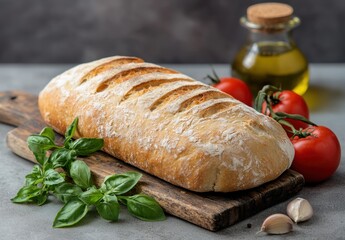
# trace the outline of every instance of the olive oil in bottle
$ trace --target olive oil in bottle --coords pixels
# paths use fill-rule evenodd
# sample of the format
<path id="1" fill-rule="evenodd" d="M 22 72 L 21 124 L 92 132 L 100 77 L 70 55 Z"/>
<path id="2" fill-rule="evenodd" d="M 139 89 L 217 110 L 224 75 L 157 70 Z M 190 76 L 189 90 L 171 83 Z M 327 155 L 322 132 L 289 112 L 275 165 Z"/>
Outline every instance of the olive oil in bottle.
<path id="1" fill-rule="evenodd" d="M 248 83 L 254 95 L 265 85 L 273 85 L 285 89 L 292 90 L 301 95 L 305 93 L 308 87 L 309 78 L 308 65 L 307 59 L 296 45 L 291 36 L 292 29 L 296 27 L 300 22 L 297 17 L 291 17 L 293 11 L 291 7 L 285 4 L 271 3 L 255 4 L 247 9 L 247 17 L 241 18 L 241 23 L 250 30 L 249 35 L 249 41 L 237 54 L 232 64 L 232 75 L 241 79 Z"/>

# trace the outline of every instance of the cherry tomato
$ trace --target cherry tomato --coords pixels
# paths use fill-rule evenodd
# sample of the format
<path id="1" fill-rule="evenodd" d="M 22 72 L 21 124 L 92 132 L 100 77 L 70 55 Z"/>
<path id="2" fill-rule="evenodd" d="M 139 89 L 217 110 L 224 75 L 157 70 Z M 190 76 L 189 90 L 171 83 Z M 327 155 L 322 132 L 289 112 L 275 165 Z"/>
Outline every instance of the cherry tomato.
<path id="1" fill-rule="evenodd" d="M 223 77 L 225 78 L 220 78 L 220 82 L 217 83 L 212 86 L 215 87 L 220 90 L 232 96 L 236 99 L 244 103 L 249 106 L 252 106 L 253 102 L 253 96 L 249 88 L 246 83 L 239 79 L 231 77 Z"/>
<path id="2" fill-rule="evenodd" d="M 283 90 L 285 91 L 278 92 L 273 96 L 272 100 L 273 104 L 272 109 L 275 112 L 284 112 L 290 114 L 297 114 L 309 119 L 309 110 L 307 105 L 303 97 L 292 91 L 288 90 Z M 308 127 L 310 125 L 308 124 L 298 120 L 289 119 L 285 119 L 294 126 L 296 130 L 304 129 Z M 291 129 L 288 127 L 284 126 L 284 128 L 290 137 L 292 136 Z M 264 112 L 267 104 L 263 104 L 263 107 L 262 112 Z"/>
<path id="3" fill-rule="evenodd" d="M 308 183 L 315 183 L 323 181 L 329 178 L 335 172 L 339 165 L 341 156 L 341 149 L 340 144 L 336 136 L 329 128 L 322 126 L 312 126 L 302 130 L 302 133 L 310 133 L 310 135 L 305 137 L 295 136 L 292 140 L 295 151 L 295 156 L 291 168 L 302 174 Z"/>

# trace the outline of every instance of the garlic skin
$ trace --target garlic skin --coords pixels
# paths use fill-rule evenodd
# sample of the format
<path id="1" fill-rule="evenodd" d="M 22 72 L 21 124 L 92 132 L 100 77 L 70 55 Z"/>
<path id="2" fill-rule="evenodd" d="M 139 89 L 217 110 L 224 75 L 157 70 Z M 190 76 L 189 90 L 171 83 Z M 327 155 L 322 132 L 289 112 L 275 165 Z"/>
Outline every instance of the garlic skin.
<path id="1" fill-rule="evenodd" d="M 260 232 L 265 232 L 268 234 L 285 234 L 292 231 L 293 229 L 293 223 L 291 219 L 287 215 L 283 214 L 273 214 L 264 220 L 263 224 L 262 224 Z"/>
<path id="2" fill-rule="evenodd" d="M 290 218 L 296 223 L 306 221 L 310 219 L 313 215 L 313 209 L 309 202 L 305 199 L 301 198 L 296 198 L 288 204 L 287 209 L 287 213 Z"/>

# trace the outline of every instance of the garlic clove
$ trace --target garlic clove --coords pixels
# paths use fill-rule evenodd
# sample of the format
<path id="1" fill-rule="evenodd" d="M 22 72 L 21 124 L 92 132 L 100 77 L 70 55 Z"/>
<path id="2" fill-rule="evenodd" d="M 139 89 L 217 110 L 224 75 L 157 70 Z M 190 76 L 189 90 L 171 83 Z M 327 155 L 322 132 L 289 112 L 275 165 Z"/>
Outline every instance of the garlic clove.
<path id="1" fill-rule="evenodd" d="M 309 202 L 305 199 L 301 198 L 296 198 L 288 204 L 287 209 L 287 213 L 290 218 L 296 223 L 305 221 L 310 219 L 313 215 L 313 209 Z"/>
<path id="2" fill-rule="evenodd" d="M 269 234 L 284 234 L 292 231 L 293 229 L 293 223 L 292 221 L 287 215 L 283 214 L 273 214 L 264 220 L 263 224 L 262 224 L 260 232 L 265 232 Z"/>

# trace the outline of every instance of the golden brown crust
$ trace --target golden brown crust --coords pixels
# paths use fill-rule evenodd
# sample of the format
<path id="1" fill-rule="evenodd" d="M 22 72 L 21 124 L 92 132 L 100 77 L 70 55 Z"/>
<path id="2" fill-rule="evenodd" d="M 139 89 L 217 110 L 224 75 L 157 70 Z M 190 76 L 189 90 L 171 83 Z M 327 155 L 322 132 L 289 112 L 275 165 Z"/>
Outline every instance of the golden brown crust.
<path id="1" fill-rule="evenodd" d="M 44 120 L 58 132 L 63 133 L 75 117 L 79 116 L 78 137 L 100 137 L 105 139 L 104 151 L 122 160 L 171 183 L 193 191 L 204 192 L 210 191 L 229 192 L 255 187 L 276 178 L 290 166 L 294 152 L 292 145 L 281 126 L 270 118 L 259 113 L 216 89 L 203 84 L 175 71 L 141 61 L 135 58 L 117 56 L 103 59 L 74 67 L 53 79 L 39 95 L 39 107 Z"/>

